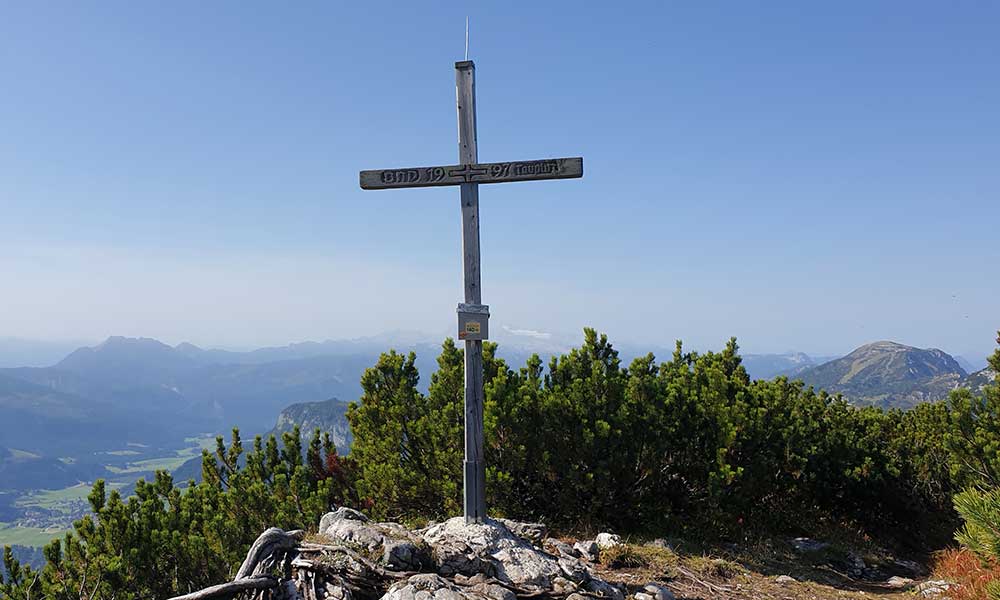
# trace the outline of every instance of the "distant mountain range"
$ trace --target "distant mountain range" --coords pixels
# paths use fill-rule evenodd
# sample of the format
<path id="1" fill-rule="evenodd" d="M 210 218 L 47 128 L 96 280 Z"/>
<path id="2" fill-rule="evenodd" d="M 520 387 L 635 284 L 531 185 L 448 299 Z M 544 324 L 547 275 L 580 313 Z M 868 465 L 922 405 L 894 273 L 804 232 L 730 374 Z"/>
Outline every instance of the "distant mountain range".
<path id="1" fill-rule="evenodd" d="M 288 430 L 291 423 L 305 424 L 304 433 L 316 425 L 333 431 L 342 451 L 349 445 L 343 402 L 322 398 L 358 399 L 361 373 L 376 362 L 380 353 L 394 346 L 401 351 L 415 351 L 424 389 L 435 367 L 440 344 L 430 342 L 425 335 L 400 333 L 391 335 L 342 341 L 308 342 L 244 352 L 202 349 L 187 343 L 171 346 L 153 339 L 113 337 L 96 346 L 76 349 L 50 367 L 0 368 L 0 474 L 21 472 L 29 463 L 60 480 L 89 479 L 102 464 L 96 453 L 140 443 L 145 448 L 174 448 L 187 436 L 224 431 L 239 425 L 247 440 L 257 433 Z M 890 342 L 878 342 L 861 347 L 843 358 L 815 357 L 800 353 L 744 355 L 743 362 L 754 379 L 785 375 L 845 396 L 854 403 L 906 408 L 918 402 L 941 399 L 958 385 L 978 389 L 992 381 L 991 374 L 981 371 L 969 375 L 955 359 L 940 350 L 924 350 Z M 506 328 L 500 352 L 513 368 L 520 367 L 531 352 L 539 351 L 546 358 L 570 342 L 541 332 Z M 625 364 L 638 350 L 626 348 L 622 354 Z M 667 349 L 655 349 L 661 359 L 668 358 Z"/>
<path id="2" fill-rule="evenodd" d="M 938 349 L 921 349 L 889 341 L 880 341 L 862 346 L 845 356 L 805 370 L 794 376 L 815 388 L 841 394 L 854 404 L 879 406 L 887 408 L 909 408 L 918 403 L 945 399 L 951 391 L 959 387 L 979 388 L 992 380 L 991 375 L 984 371 L 968 374 L 955 358 Z"/>
<path id="3" fill-rule="evenodd" d="M 172 347 L 153 339 L 113 337 L 96 346 L 77 349 L 53 366 L 0 369 L 0 423 L 17 423 L 18 427 L 0 426 L 0 446 L 51 456 L 73 456 L 129 442 L 155 444 L 202 432 L 225 431 L 236 425 L 248 434 L 269 430 L 277 413 L 291 403 L 334 397 L 355 398 L 360 394 L 360 376 L 390 344 L 371 341 L 308 343 L 242 353 L 217 350 L 202 350 L 188 343 Z M 439 348 L 428 346 L 401 347 L 400 351 L 417 350 L 420 369 L 429 377 Z"/>

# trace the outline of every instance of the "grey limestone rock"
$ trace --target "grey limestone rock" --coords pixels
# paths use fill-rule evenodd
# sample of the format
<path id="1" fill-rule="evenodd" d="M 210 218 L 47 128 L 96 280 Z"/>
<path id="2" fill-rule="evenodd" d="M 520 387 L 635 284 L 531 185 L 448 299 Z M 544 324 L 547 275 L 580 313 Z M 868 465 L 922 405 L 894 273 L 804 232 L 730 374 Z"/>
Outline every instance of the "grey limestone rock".
<path id="1" fill-rule="evenodd" d="M 648 583 L 643 589 L 644 592 L 649 595 L 655 600 L 675 600 L 675 596 L 672 591 L 664 586 L 654 583 Z"/>
<path id="2" fill-rule="evenodd" d="M 423 539 L 432 549 L 432 553 L 442 574 L 460 573 L 466 575 L 481 573 L 494 577 L 501 582 L 526 589 L 543 590 L 551 588 L 552 580 L 564 574 L 556 558 L 535 548 L 525 540 L 513 534 L 500 522 L 488 520 L 484 523 L 466 524 L 463 518 L 457 517 L 424 531 Z"/>
<path id="3" fill-rule="evenodd" d="M 621 537 L 612 533 L 602 532 L 597 535 L 595 539 L 597 546 L 601 549 L 606 549 L 622 544 Z"/>
<path id="4" fill-rule="evenodd" d="M 571 581 L 578 584 L 585 583 L 591 576 L 588 568 L 582 561 L 576 558 L 560 557 L 558 561 L 561 569 L 565 577 Z"/>
<path id="5" fill-rule="evenodd" d="M 567 596 L 570 594 L 579 592 L 579 586 L 574 582 L 563 577 L 554 577 L 552 583 L 552 592 L 559 596 Z"/>
<path id="6" fill-rule="evenodd" d="M 468 585 L 459 586 L 436 574 L 430 573 L 424 573 L 412 576 L 404 581 L 398 582 L 389 588 L 381 600 L 516 600 L 516 595 L 510 590 L 500 585 L 484 581 L 472 582 Z"/>
<path id="7" fill-rule="evenodd" d="M 576 549 L 558 540 L 546 539 L 545 525 L 502 520 L 467 524 L 462 516 L 431 525 L 425 529 L 412 531 L 398 524 L 373 522 L 357 510 L 342 508 L 324 515 L 319 526 L 321 534 L 367 556 L 378 553 L 385 568 L 399 572 L 436 571 L 411 575 L 396 583 L 384 593 L 383 600 L 516 600 L 515 594 L 538 594 L 565 597 L 583 595 L 611 600 L 625 600 L 623 589 L 594 577 Z M 339 572 L 364 579 L 365 573 L 359 573 L 352 551 L 337 552 L 330 550 L 324 556 L 325 564 Z M 336 600 L 352 600 L 350 589 L 326 589 L 326 596 Z M 596 560 L 598 550 L 597 542 L 590 542 L 582 547 Z M 672 600 L 647 591 L 650 600 Z M 542 545 L 555 551 L 551 553 L 541 550 Z"/>
<path id="8" fill-rule="evenodd" d="M 585 589 L 592 593 L 611 600 L 625 600 L 625 595 L 621 588 L 600 579 L 592 578 L 585 583 Z"/>
<path id="9" fill-rule="evenodd" d="M 593 562 L 598 559 L 599 551 L 599 547 L 595 541 L 582 541 L 575 544 L 573 548 L 579 555 L 581 557 L 589 561 Z"/>
<path id="10" fill-rule="evenodd" d="M 544 524 L 538 523 L 526 523 L 501 518 L 496 520 L 504 525 L 511 533 L 528 541 L 536 546 L 542 546 L 547 536 L 548 532 L 547 528 Z"/>
<path id="11" fill-rule="evenodd" d="M 415 543 L 408 540 L 390 539 L 386 538 L 383 544 L 383 562 L 389 570 L 404 571 L 419 571 L 428 560 L 425 552 Z"/>
<path id="12" fill-rule="evenodd" d="M 925 598 L 931 598 L 944 595 L 947 591 L 957 584 L 943 580 L 928 580 L 917 585 L 913 590 L 915 592 Z"/>
<path id="13" fill-rule="evenodd" d="M 553 538 L 546 538 L 543 542 L 542 547 L 546 550 L 557 555 L 568 558 L 579 558 L 580 554 L 573 546 L 560 540 Z"/>
<path id="14" fill-rule="evenodd" d="M 573 594 L 581 587 L 590 592 L 616 600 L 624 600 L 621 590 L 593 577 L 582 562 L 572 557 L 558 557 L 536 548 L 524 538 L 514 534 L 501 522 L 489 519 L 485 522 L 468 524 L 461 517 L 457 517 L 423 531 L 423 540 L 430 548 L 440 574 L 445 575 L 461 574 L 467 576 L 479 574 L 494 578 L 500 583 L 528 593 L 538 592 L 547 593 L 557 588 Z"/>
<path id="15" fill-rule="evenodd" d="M 342 507 L 321 517 L 319 532 L 334 540 L 361 547 L 370 552 L 381 552 L 383 562 L 387 569 L 401 571 L 418 571 L 431 561 L 418 536 L 398 523 L 376 523 L 371 521 L 363 514 L 353 509 Z"/>

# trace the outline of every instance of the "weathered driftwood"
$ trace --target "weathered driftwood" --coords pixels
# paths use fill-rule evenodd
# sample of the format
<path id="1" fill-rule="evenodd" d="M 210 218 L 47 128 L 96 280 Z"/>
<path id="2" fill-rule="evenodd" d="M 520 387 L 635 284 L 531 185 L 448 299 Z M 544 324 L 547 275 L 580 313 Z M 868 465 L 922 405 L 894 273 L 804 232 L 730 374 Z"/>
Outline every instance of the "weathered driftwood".
<path id="1" fill-rule="evenodd" d="M 278 579 L 265 575 L 260 575 L 209 587 L 196 592 L 172 598 L 171 600 L 208 600 L 220 598 L 230 598 L 237 594 L 248 591 L 275 589 L 278 585 Z"/>
<path id="2" fill-rule="evenodd" d="M 273 563 L 277 553 L 284 553 L 294 549 L 305 533 L 300 530 L 286 532 L 278 528 L 269 528 L 259 536 L 250 549 L 245 560 L 235 576 L 235 580 L 243 579 L 257 573 L 265 563 Z"/>
<path id="3" fill-rule="evenodd" d="M 278 586 L 279 580 L 264 573 L 286 557 L 288 553 L 296 548 L 304 533 L 298 530 L 287 532 L 277 528 L 270 528 L 257 538 L 249 550 L 246 558 L 239 569 L 233 581 L 217 585 L 192 593 L 175 597 L 169 600 L 206 600 L 218 598 L 231 598 L 238 594 L 249 591 L 259 591 L 263 595 L 265 590 L 272 590 Z"/>

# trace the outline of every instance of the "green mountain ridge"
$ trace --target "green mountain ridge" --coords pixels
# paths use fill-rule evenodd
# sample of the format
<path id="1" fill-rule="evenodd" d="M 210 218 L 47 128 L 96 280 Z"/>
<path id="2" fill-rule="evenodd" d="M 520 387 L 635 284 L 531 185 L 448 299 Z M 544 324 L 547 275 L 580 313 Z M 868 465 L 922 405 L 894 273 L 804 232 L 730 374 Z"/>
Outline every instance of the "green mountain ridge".
<path id="1" fill-rule="evenodd" d="M 921 349 L 890 341 L 878 341 L 860 347 L 845 356 L 799 373 L 796 378 L 815 388 L 841 394 L 856 405 L 874 405 L 886 408 L 909 408 L 919 403 L 944 399 L 953 390 L 964 385 L 969 375 L 951 355 L 937 349 Z"/>

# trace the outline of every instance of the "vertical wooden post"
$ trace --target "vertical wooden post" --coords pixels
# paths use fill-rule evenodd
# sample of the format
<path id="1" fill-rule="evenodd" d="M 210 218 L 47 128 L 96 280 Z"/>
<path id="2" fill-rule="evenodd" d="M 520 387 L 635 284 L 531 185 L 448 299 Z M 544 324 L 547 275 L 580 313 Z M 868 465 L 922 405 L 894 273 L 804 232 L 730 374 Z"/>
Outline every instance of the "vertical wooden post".
<path id="1" fill-rule="evenodd" d="M 483 453 L 483 409 L 484 405 L 482 341 L 466 340 L 465 345 L 465 387 L 464 494 L 463 503 L 466 523 L 481 522 L 486 517 L 485 494 L 485 465 Z M 481 291 L 478 184 L 468 183 L 460 185 L 463 228 L 464 303 L 478 305 L 482 303 Z M 475 89 L 475 67 L 472 61 L 456 62 L 456 92 L 459 138 L 459 164 L 474 164 L 478 163 L 476 124 Z"/>

